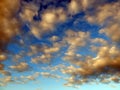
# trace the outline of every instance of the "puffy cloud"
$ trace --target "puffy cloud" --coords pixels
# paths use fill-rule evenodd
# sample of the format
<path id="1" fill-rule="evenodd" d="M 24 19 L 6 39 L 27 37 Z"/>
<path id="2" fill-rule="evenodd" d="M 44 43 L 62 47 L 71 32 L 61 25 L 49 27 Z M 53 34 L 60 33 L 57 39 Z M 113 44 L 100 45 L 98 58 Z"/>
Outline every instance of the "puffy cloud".
<path id="1" fill-rule="evenodd" d="M 71 1 L 68 6 L 68 11 L 72 14 L 78 13 L 78 11 L 79 11 L 81 7 L 80 8 L 80 4 L 79 0 L 71 0 Z"/>
<path id="2" fill-rule="evenodd" d="M 98 7 L 105 4 L 107 1 L 108 0 L 102 0 L 98 1 L 94 0 L 70 0 L 72 1 L 68 4 L 67 8 L 68 6 L 68 13 L 69 13 L 73 15 L 78 13 L 82 11 L 83 11 L 87 14 L 92 14 L 94 11 L 91 13 L 92 12 L 88 10 L 91 8 L 95 9 L 94 10 Z M 92 20 L 93 19 L 94 21 L 93 17 L 92 19 L 89 18 L 89 20 Z"/>
<path id="3" fill-rule="evenodd" d="M 3 54 L 0 54 L 0 62 L 6 60 L 7 59 L 7 55 Z"/>
<path id="4" fill-rule="evenodd" d="M 0 86 L 4 86 L 10 83 L 11 82 L 15 84 L 24 84 L 32 80 L 32 81 L 36 81 L 37 79 L 35 78 L 38 78 L 40 74 L 39 72 L 34 72 L 33 74 L 29 75 L 25 75 L 17 76 L 13 77 L 9 75 L 7 76 L 2 77 L 4 78 L 0 78 Z M 4 72 L 5 72 L 5 71 L 4 70 Z"/>
<path id="5" fill-rule="evenodd" d="M 59 48 L 57 47 L 52 47 L 54 48 L 49 48 L 44 50 L 45 53 L 52 53 L 60 51 L 59 50 Z"/>
<path id="6" fill-rule="evenodd" d="M 71 30 L 69 30 L 66 32 L 66 36 L 67 36 L 65 39 L 67 43 L 69 46 L 69 50 L 76 49 L 78 48 L 76 47 L 81 47 L 86 45 L 87 40 L 90 40 L 88 39 L 90 34 L 89 32 L 80 32 L 82 31 L 78 32 L 75 32 Z"/>
<path id="7" fill-rule="evenodd" d="M 28 64 L 24 62 L 20 62 L 19 64 L 11 66 L 9 66 L 9 68 L 15 70 L 19 72 L 23 72 L 29 69 L 29 65 Z"/>
<path id="8" fill-rule="evenodd" d="M 99 1 L 93 0 L 90 1 L 86 0 L 84 1 L 89 1 L 87 3 L 91 2 L 91 4 L 90 4 L 93 8 L 93 12 L 90 12 L 89 9 L 86 13 L 86 15 L 88 15 L 87 19 L 89 19 L 87 20 L 92 22 L 93 20 L 93 22 L 104 23 L 104 21 L 106 21 L 109 17 L 111 21 L 112 18 L 113 19 L 117 19 L 119 16 L 118 17 L 119 13 L 119 1 L 111 3 L 105 3 L 108 1 L 104 0 Z M 94 6 L 91 5 L 95 4 L 94 5 Z M 101 6 L 102 4 L 102 8 Z M 105 14 L 106 13 L 108 14 Z"/>
<path id="9" fill-rule="evenodd" d="M 100 76 L 104 73 L 109 74 L 107 75 L 112 75 L 114 73 L 118 73 L 119 69 L 119 48 L 115 45 L 109 45 L 107 41 L 101 38 L 90 39 L 89 34 L 90 33 L 80 32 L 75 32 L 71 30 L 71 31 L 68 30 L 64 39 L 63 38 L 63 42 L 65 42 L 69 45 L 68 49 L 65 54 L 64 59 L 69 60 L 67 61 L 72 61 L 71 65 L 72 64 L 76 64 L 75 65 L 79 66 L 79 68 L 77 67 L 71 66 L 61 70 L 64 74 L 69 74 L 73 76 L 71 77 L 75 77 L 69 80 L 68 81 L 73 84 L 80 84 L 89 82 L 89 80 L 93 79 L 92 76 L 97 76 L 101 81 L 102 82 L 108 82 L 113 81 L 110 79 L 106 81 L 105 79 L 100 79 L 102 78 L 98 76 Z M 82 47 L 86 45 L 86 43 L 90 40 L 91 40 L 91 44 L 99 43 L 103 45 L 101 46 L 96 47 L 97 49 L 97 55 L 94 57 L 90 57 L 86 56 L 84 59 L 86 60 L 81 60 L 81 56 L 82 55 L 74 53 L 76 52 L 78 47 Z M 51 54 L 59 51 L 57 50 L 59 49 L 54 49 L 57 48 L 53 45 L 55 47 L 44 47 L 46 48 L 42 49 L 42 52 L 44 52 L 44 54 L 40 56 L 38 56 L 38 59 L 34 60 L 31 61 L 35 63 L 38 63 L 39 61 L 43 62 L 47 60 L 51 61 L 50 60 L 52 55 Z M 76 81 L 77 76 L 81 76 L 84 77 L 80 80 L 78 80 Z M 50 76 L 48 72 L 46 73 L 41 73 L 45 76 L 48 77 Z M 57 43 L 57 46 L 61 46 L 61 43 Z M 71 46 L 76 48 L 70 48 Z M 48 54 L 48 58 L 47 56 Z M 82 43 L 84 44 L 81 44 Z"/>
<path id="10" fill-rule="evenodd" d="M 38 52 L 36 51 L 40 52 L 39 51 L 43 54 L 39 55 L 35 56 L 37 57 L 32 57 L 32 58 L 31 62 L 37 64 L 41 62 L 44 63 L 50 63 L 51 59 L 53 59 L 55 56 L 53 54 L 59 55 L 57 53 L 59 52 L 61 47 L 62 47 L 61 43 L 54 43 L 53 46 L 50 47 L 46 46 L 41 46 L 41 48 L 32 46 L 31 48 L 36 50 L 33 51 Z"/>
<path id="11" fill-rule="evenodd" d="M 13 82 L 13 80 L 11 76 L 5 76 L 7 77 L 0 78 L 0 86 L 4 86 L 11 82 Z"/>
<path id="12" fill-rule="evenodd" d="M 36 80 L 37 76 L 38 78 L 40 74 L 40 72 L 35 72 L 34 74 L 26 76 L 23 78 L 30 80 Z"/>
<path id="13" fill-rule="evenodd" d="M 47 2 L 49 1 L 46 1 L 42 2 L 42 4 L 41 3 L 39 7 L 38 3 L 33 0 L 31 3 L 25 3 L 23 2 L 22 10 L 19 15 L 20 16 L 22 21 L 24 22 L 22 23 L 26 23 L 26 21 L 29 25 L 29 29 L 30 27 L 31 32 L 35 37 L 39 38 L 45 33 L 53 30 L 56 24 L 59 23 L 64 22 L 67 18 L 67 14 L 63 8 L 62 7 L 56 8 L 48 8 L 44 9 L 43 8 L 42 6 L 44 6 L 45 3 L 46 5 L 50 3 L 52 1 Z M 35 17 L 36 17 L 40 19 L 40 20 L 35 21 L 34 18 Z M 39 11 L 41 9 L 42 9 L 44 10 Z"/>
<path id="14" fill-rule="evenodd" d="M 120 40 L 120 31 L 119 27 L 120 29 L 119 23 L 113 23 L 111 24 L 107 27 L 101 30 L 100 29 L 100 33 L 104 33 L 109 37 L 115 42 L 119 42 Z"/>
<path id="15" fill-rule="evenodd" d="M 102 45 L 107 45 L 109 43 L 107 41 L 101 38 L 94 38 L 96 39 L 91 39 L 91 42 L 94 44 L 98 44 L 98 43 Z"/>
<path id="16" fill-rule="evenodd" d="M 81 56 L 80 54 L 76 54 L 77 49 L 83 47 L 87 44 L 89 40 L 90 34 L 89 32 L 80 32 L 82 31 L 77 32 L 70 30 L 69 29 L 66 33 L 66 36 L 64 40 L 62 41 L 65 41 L 68 46 L 67 52 L 65 53 L 65 57 L 62 59 L 67 60 L 68 60 L 72 62 L 77 62 L 75 61 L 80 60 Z"/>
<path id="17" fill-rule="evenodd" d="M 104 33 L 114 41 L 117 42 L 119 42 L 120 38 L 119 36 L 120 36 L 119 24 L 120 18 L 119 20 L 120 16 L 120 12 L 119 8 L 120 4 L 119 1 L 116 2 L 103 4 L 102 8 L 101 6 L 97 6 L 97 7 L 94 12 L 95 13 L 89 14 L 89 11 L 86 15 L 86 19 L 91 23 L 97 23 L 106 27 L 103 28 L 101 28 L 103 29 L 98 32 L 103 33 Z"/>
<path id="18" fill-rule="evenodd" d="M 67 15 L 63 9 L 64 8 L 60 8 L 56 9 L 50 9 L 46 10 L 43 14 L 42 12 L 41 19 L 42 20 L 38 23 L 39 27 L 43 30 L 39 33 L 43 33 L 53 30 L 56 24 L 59 23 L 63 22 L 67 19 Z"/>
<path id="19" fill-rule="evenodd" d="M 43 63 L 49 63 L 51 61 L 52 55 L 50 54 L 43 54 L 43 55 L 35 57 L 32 58 L 31 62 L 37 64 L 42 62 Z"/>

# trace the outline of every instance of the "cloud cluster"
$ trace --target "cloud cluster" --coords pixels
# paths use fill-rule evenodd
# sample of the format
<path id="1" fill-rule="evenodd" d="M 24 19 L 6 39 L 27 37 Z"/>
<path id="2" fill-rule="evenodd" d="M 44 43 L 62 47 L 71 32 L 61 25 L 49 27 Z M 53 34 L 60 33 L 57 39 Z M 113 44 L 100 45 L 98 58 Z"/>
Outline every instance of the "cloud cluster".
<path id="1" fill-rule="evenodd" d="M 103 27 L 101 31 L 100 29 L 100 33 L 104 33 L 109 37 L 115 42 L 119 42 L 120 38 L 119 36 L 120 34 L 119 26 L 120 22 L 119 24 L 120 18 L 119 20 L 120 16 L 120 9 L 119 11 L 120 6 L 120 2 L 119 0 L 116 2 L 104 4 L 101 6 L 103 7 L 99 6 L 97 7 L 94 13 L 94 16 L 92 12 L 92 14 L 89 14 L 89 11 L 87 15 L 86 13 L 86 19 L 91 23 L 97 23 L 103 26 L 104 26 L 104 29 Z"/>
<path id="2" fill-rule="evenodd" d="M 68 82 L 73 84 L 76 83 L 76 84 L 79 83 L 84 84 L 82 83 L 90 82 L 89 80 L 93 79 L 94 81 L 96 78 L 100 79 L 100 80 L 102 83 L 104 79 L 108 79 L 110 80 L 108 82 L 112 81 L 117 82 L 119 82 L 119 78 L 120 72 L 119 74 L 120 66 L 120 55 L 119 48 L 118 48 L 115 46 L 100 46 L 102 47 L 98 47 L 100 48 L 98 49 L 96 57 L 85 59 L 87 60 L 81 61 L 77 61 L 77 66 L 78 66 L 80 67 L 71 66 L 67 67 L 67 69 L 61 71 L 64 73 L 70 74 L 71 76 L 68 81 Z M 114 73 L 114 78 L 118 80 L 111 79 L 111 78 L 113 75 Z M 79 78 L 78 79 L 77 81 L 77 76 L 78 77 L 81 77 Z M 108 75 L 108 77 L 104 77 L 106 76 Z M 85 81 L 85 82 L 83 81 L 84 79 Z M 102 76 L 102 81 L 101 79 Z M 79 80 L 80 79 L 80 82 Z"/>
<path id="3" fill-rule="evenodd" d="M 16 76 L 12 77 L 11 75 L 3 76 L 5 77 L 0 78 L 0 86 L 5 86 L 10 83 L 19 84 L 25 84 L 30 81 L 37 81 L 37 79 L 40 75 L 40 72 L 34 72 L 33 74 L 29 75 L 24 75 Z M 6 72 L 8 71 L 4 71 L 4 73 Z"/>
<path id="4" fill-rule="evenodd" d="M 49 32 L 53 30 L 56 24 L 61 23 L 65 21 L 66 21 L 67 17 L 67 14 L 63 7 L 57 7 L 56 9 L 55 5 L 59 2 L 53 1 L 47 1 L 49 0 L 37 2 L 38 1 L 34 0 L 30 2 L 31 3 L 22 2 L 22 6 L 23 5 L 21 9 L 22 9 L 22 10 L 19 15 L 21 19 L 23 22 L 24 23 L 28 23 L 29 25 L 29 29 L 30 27 L 31 32 L 35 37 L 40 38 L 44 33 Z M 60 3 L 64 4 L 64 1 L 60 1 Z M 53 7 L 52 5 L 53 3 Z"/>
<path id="5" fill-rule="evenodd" d="M 20 35 L 21 39 L 20 44 L 23 49 L 18 53 L 12 57 L 15 64 L 9 65 L 9 69 L 13 71 L 17 71 L 16 73 L 24 72 L 29 70 L 30 63 L 36 65 L 36 68 L 39 63 L 45 64 L 52 63 L 52 59 L 57 58 L 63 62 L 65 62 L 65 65 L 61 64 L 61 63 L 54 67 L 49 67 L 51 66 L 41 68 L 42 70 L 46 70 L 46 72 L 36 72 L 35 74 L 26 76 L 22 76 L 22 74 L 20 78 L 13 78 L 10 70 L 10 72 L 3 70 L 4 65 L 0 63 L 0 73 L 3 74 L 4 78 L 0 79 L 0 86 L 6 84 L 10 82 L 23 83 L 33 80 L 40 76 L 55 78 L 61 78 L 61 76 L 54 74 L 49 73 L 57 71 L 62 73 L 71 76 L 64 80 L 69 81 L 64 85 L 69 86 L 76 84 L 81 84 L 91 82 L 95 82 L 97 78 L 101 83 L 108 83 L 112 81 L 118 83 L 120 82 L 120 52 L 119 44 L 120 38 L 120 1 L 111 2 L 108 0 L 65 0 L 67 1 L 61 0 L 55 1 L 51 0 L 47 0 L 43 1 L 39 0 L 35 0 L 28 2 L 17 0 L 13 0 L 12 4 L 10 0 L 1 0 L 0 3 L 0 62 L 1 62 L 7 59 L 7 53 L 3 52 L 6 48 L 7 44 L 11 41 L 11 39 L 20 32 Z M 91 37 L 93 32 L 85 31 L 81 30 L 75 31 L 71 29 L 63 31 L 64 35 L 59 36 L 50 34 L 52 35 L 48 39 L 47 43 L 37 44 L 31 44 L 33 39 L 31 35 L 42 41 L 43 40 L 42 35 L 53 31 L 58 24 L 65 22 L 70 18 L 80 12 L 84 12 L 85 15 L 83 15 L 84 19 L 90 24 L 96 24 L 100 26 L 102 30 L 99 30 L 98 34 L 108 37 L 112 40 L 108 41 L 105 37 Z M 19 31 L 19 27 L 20 23 L 16 17 L 18 15 L 22 25 L 27 24 L 30 30 L 28 33 L 21 32 Z M 24 61 L 22 60 L 25 56 L 30 58 L 30 61 Z M 20 12 L 18 11 L 20 6 Z M 52 45 L 48 45 L 49 42 Z"/>
<path id="6" fill-rule="evenodd" d="M 42 49 L 41 50 L 42 54 L 41 55 L 37 55 L 37 56 L 32 58 L 31 62 L 37 64 L 41 62 L 44 63 L 49 63 L 50 62 L 52 58 L 54 58 L 53 54 L 57 53 L 57 51 L 58 53 L 60 49 L 60 45 L 58 44 L 53 44 L 53 46 L 52 47 L 44 46 L 42 47 L 41 45 Z M 34 50 L 39 51 L 39 48 L 37 48 Z M 37 49 L 38 50 L 36 50 L 36 49 Z"/>
<path id="7" fill-rule="evenodd" d="M 82 56 L 78 53 L 75 52 L 78 50 L 78 49 L 83 47 L 86 46 L 87 42 L 88 43 L 90 37 L 90 33 L 89 32 L 85 32 L 79 31 L 80 32 L 75 32 L 71 30 L 67 30 L 69 31 L 66 31 L 66 36 L 63 41 L 65 41 L 68 46 L 68 48 L 66 52 L 65 51 L 65 56 L 63 58 L 64 60 L 68 60 L 69 61 L 74 62 L 80 59 L 81 57 Z"/>

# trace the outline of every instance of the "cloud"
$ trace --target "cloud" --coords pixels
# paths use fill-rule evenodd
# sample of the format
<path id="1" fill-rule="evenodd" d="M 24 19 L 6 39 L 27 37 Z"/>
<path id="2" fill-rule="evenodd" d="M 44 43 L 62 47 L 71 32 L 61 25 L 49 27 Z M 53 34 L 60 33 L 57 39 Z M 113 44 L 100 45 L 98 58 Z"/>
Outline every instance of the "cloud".
<path id="1" fill-rule="evenodd" d="M 42 62 L 43 63 L 49 63 L 52 57 L 52 55 L 50 54 L 43 54 L 43 55 L 35 57 L 32 58 L 31 62 L 37 64 Z"/>
<path id="2" fill-rule="evenodd" d="M 91 41 L 94 45 L 95 44 L 107 45 L 109 43 L 107 41 L 101 38 L 94 38 L 96 39 L 91 39 Z"/>
<path id="3" fill-rule="evenodd" d="M 4 64 L 0 63 L 0 70 L 3 70 L 4 68 Z"/>
<path id="4" fill-rule="evenodd" d="M 76 83 L 77 85 L 77 83 L 79 80 L 79 79 L 84 80 L 84 79 L 88 81 L 84 82 L 83 83 L 89 82 L 89 80 L 93 79 L 94 81 L 95 79 L 96 76 L 99 81 L 99 79 L 101 80 L 101 77 L 99 77 L 103 75 L 102 79 L 103 78 L 104 80 L 106 77 L 104 76 L 111 75 L 108 77 L 106 78 L 109 79 L 109 81 L 108 82 L 112 81 L 115 82 L 119 82 L 119 79 L 115 78 L 117 79 L 113 80 L 108 78 L 112 78 L 111 77 L 114 73 L 115 77 L 117 77 L 119 74 L 119 70 L 120 66 L 119 61 L 120 63 L 120 58 L 119 60 L 120 54 L 118 53 L 120 53 L 118 48 L 115 46 L 109 47 L 111 46 L 101 46 L 103 47 L 99 47 L 99 49 L 97 53 L 96 57 L 84 60 L 85 61 L 80 61 L 76 62 L 80 64 L 76 64 L 80 67 L 70 66 L 69 66 L 64 70 L 61 71 L 64 73 L 66 73 L 71 75 L 71 76 L 68 81 L 68 82 L 72 83 Z M 78 81 L 77 81 L 76 80 L 78 76 L 82 78 L 78 78 Z M 81 82 L 81 81 L 79 82 L 80 84 Z M 94 75 L 95 77 L 93 77 Z"/>
<path id="5" fill-rule="evenodd" d="M 6 52 L 6 48 L 9 43 L 13 37 L 19 33 L 19 29 L 20 23 L 18 21 L 16 13 L 18 12 L 20 5 L 20 0 L 13 0 L 12 4 L 10 0 L 1 0 L 0 3 L 0 60 L 1 62 L 7 59 L 7 54 L 3 54 Z M 4 65 L 0 63 L 0 70 L 4 69 Z"/>
<path id="6" fill-rule="evenodd" d="M 119 31 L 120 25 L 120 9 L 119 11 L 120 1 L 118 0 L 115 2 L 108 2 L 108 0 L 70 0 L 69 2 L 65 1 L 60 1 L 61 5 L 57 7 L 56 4 L 59 5 L 57 1 L 49 0 L 42 1 L 40 0 L 38 1 L 34 0 L 28 3 L 24 1 L 17 0 L 13 0 L 12 4 L 10 0 L 1 0 L 0 3 L 0 60 L 1 62 L 5 60 L 10 56 L 13 58 L 13 62 L 11 61 L 12 65 L 9 65 L 10 72 L 4 70 L 4 65 L 0 63 L 0 72 L 6 77 L 1 79 L 0 80 L 0 86 L 10 82 L 23 83 L 36 79 L 40 75 L 46 77 L 57 78 L 57 79 L 62 77 L 56 74 L 52 74 L 48 71 L 54 72 L 58 70 L 61 73 L 71 76 L 64 80 L 67 80 L 66 86 L 71 86 L 76 83 L 77 85 L 90 82 L 95 82 L 97 78 L 101 83 L 107 83 L 111 82 L 120 83 L 119 75 L 120 76 L 119 70 L 120 72 L 120 50 L 119 46 L 120 36 L 120 29 Z M 76 31 L 71 29 L 64 30 L 64 35 L 59 36 L 58 37 L 56 33 L 48 38 L 47 39 L 51 45 L 42 41 L 43 35 L 49 32 L 53 33 L 55 28 L 56 28 L 57 24 L 63 23 L 70 20 L 72 16 L 76 15 L 81 12 L 84 12 L 84 20 L 91 24 L 97 24 L 102 28 L 98 32 L 98 37 L 92 37 L 91 39 L 92 32 L 81 30 Z M 64 62 L 68 65 L 59 64 L 54 67 L 45 67 L 40 69 L 47 71 L 45 72 L 39 72 L 41 73 L 36 72 L 35 74 L 26 76 L 21 75 L 21 77 L 12 79 L 15 76 L 12 76 L 12 71 L 17 71 L 16 73 L 24 72 L 29 70 L 30 64 L 29 66 L 29 61 L 22 62 L 25 57 L 31 58 L 31 63 L 36 65 L 45 63 L 43 64 L 53 63 L 51 59 L 57 58 L 61 58 L 58 60 L 65 60 L 61 62 Z M 6 47 L 15 35 L 20 35 L 21 39 L 20 43 L 21 51 L 15 55 L 12 55 L 12 52 L 10 52 L 10 55 L 6 53 L 7 49 Z M 30 30 L 26 33 L 22 32 L 24 30 L 18 30 L 22 27 L 19 27 L 23 25 L 26 24 Z M 32 44 L 33 36 L 40 40 L 40 44 Z M 107 40 L 103 37 L 99 37 L 99 34 L 110 38 L 111 40 Z M 19 17 L 20 21 L 16 18 Z M 19 60 L 23 60 L 20 63 Z M 39 20 L 34 20 L 36 18 Z M 15 43 L 19 45 L 16 41 Z M 52 6 L 51 1 L 53 4 Z"/>
<path id="7" fill-rule="evenodd" d="M 7 55 L 1 53 L 0 56 L 0 61 L 3 61 L 7 59 Z"/>
<path id="8" fill-rule="evenodd" d="M 104 33 L 115 42 L 119 42 L 120 38 L 119 35 L 120 37 L 119 33 L 120 34 L 119 26 L 120 16 L 120 12 L 119 8 L 120 4 L 119 1 L 116 2 L 103 4 L 102 8 L 101 6 L 97 6 L 97 7 L 94 12 L 94 15 L 93 12 L 90 16 L 89 11 L 86 15 L 86 20 L 87 18 L 88 22 L 93 23 L 97 23 L 103 26 L 105 26 L 104 29 L 103 27 L 101 31 L 100 29 L 100 33 Z"/>
<path id="9" fill-rule="evenodd" d="M 69 49 L 70 48 L 71 49 L 74 48 L 72 49 L 79 47 L 85 46 L 88 38 L 89 38 L 89 32 L 80 32 L 82 31 L 76 32 L 72 30 L 68 30 L 67 32 L 66 30 L 66 35 L 67 37 L 65 39 L 69 46 L 70 45 Z"/>
<path id="10" fill-rule="evenodd" d="M 41 17 L 41 21 L 37 22 L 39 23 L 36 23 L 35 27 L 34 25 L 30 26 L 33 28 L 31 28 L 33 35 L 37 36 L 38 38 L 43 34 L 47 32 L 48 32 L 52 31 L 57 23 L 61 23 L 65 21 L 67 19 L 67 15 L 63 9 L 64 8 L 55 8 L 57 9 L 53 8 L 55 9 L 49 9 L 44 11 L 44 13 L 40 14 L 42 15 L 38 17 Z M 36 27 L 37 24 L 38 27 Z"/>
<path id="11" fill-rule="evenodd" d="M 107 27 L 101 30 L 100 29 L 100 33 L 104 33 L 109 37 L 115 42 L 119 42 L 120 40 L 120 36 L 119 23 L 114 23 L 112 24 L 111 24 Z"/>
<path id="12" fill-rule="evenodd" d="M 52 36 L 50 39 L 50 41 L 55 42 L 60 39 L 59 38 L 58 36 Z"/>
<path id="13" fill-rule="evenodd" d="M 68 46 L 67 52 L 66 52 L 64 57 L 62 58 L 65 60 L 66 60 L 70 61 L 75 62 L 75 58 L 76 60 L 76 61 L 80 59 L 81 57 L 81 55 L 76 53 L 76 52 L 78 48 L 82 48 L 83 47 L 87 45 L 85 44 L 87 44 L 89 40 L 90 34 L 89 32 L 80 32 L 82 31 L 76 32 L 72 30 L 68 30 L 67 32 L 66 30 L 66 38 L 65 36 L 63 41 L 65 41 Z"/>
<path id="14" fill-rule="evenodd" d="M 67 67 L 63 64 L 59 64 L 55 66 L 42 67 L 42 70 L 48 70 L 52 72 L 60 71 L 64 68 L 65 68 Z"/>
<path id="15" fill-rule="evenodd" d="M 15 70 L 19 72 L 23 72 L 28 70 L 29 66 L 28 64 L 24 62 L 20 62 L 19 64 L 11 66 L 9 66 L 9 68 Z"/>
<path id="16" fill-rule="evenodd" d="M 41 74 L 42 76 L 51 78 L 60 79 L 61 77 L 61 76 L 54 74 L 53 74 L 46 72 L 41 72 Z"/>
<path id="17" fill-rule="evenodd" d="M 58 3 L 56 1 L 44 1 L 44 2 L 42 1 L 38 2 L 34 0 L 29 3 L 22 2 L 22 6 L 21 11 L 19 14 L 19 15 L 21 19 L 21 21 L 24 21 L 21 23 L 28 23 L 29 25 L 29 29 L 30 27 L 31 32 L 35 37 L 40 38 L 44 33 L 48 32 L 53 31 L 54 28 L 56 24 L 60 23 L 65 22 L 67 18 L 67 14 L 63 7 L 55 8 L 55 5 L 54 4 Z M 54 3 L 53 6 L 51 4 L 51 8 L 50 9 L 49 4 L 52 2 Z M 35 19 L 34 21 L 34 17 L 38 18 L 40 19 L 36 21 Z M 46 7 L 46 8 L 43 8 L 45 5 Z M 47 7 L 46 4 L 47 5 L 49 6 Z"/>
<path id="18" fill-rule="evenodd" d="M 23 7 L 22 5 L 21 10 L 22 10 L 19 14 L 20 17 L 23 22 L 30 22 L 30 24 L 33 20 L 33 16 L 34 16 L 39 13 L 37 12 L 38 10 L 38 6 L 32 3 L 23 3 Z"/>
<path id="19" fill-rule="evenodd" d="M 55 56 L 54 57 L 54 53 L 57 57 L 59 50 L 60 52 L 60 50 L 62 46 L 62 44 L 60 43 L 53 43 L 53 46 L 49 47 L 44 45 L 44 46 L 39 47 L 35 46 L 31 46 L 31 47 L 34 53 L 35 52 L 39 51 L 38 52 L 40 51 L 42 54 L 41 55 L 37 55 L 35 58 L 33 55 L 31 62 L 37 64 L 42 62 L 43 63 L 50 63 Z"/>
<path id="20" fill-rule="evenodd" d="M 79 0 L 71 0 L 71 1 L 68 5 L 68 9 L 69 13 L 74 14 L 79 12 L 80 8 L 80 4 Z"/>
<path id="21" fill-rule="evenodd" d="M 5 86 L 11 82 L 13 82 L 13 80 L 11 76 L 7 76 L 3 78 L 0 78 L 0 86 Z"/>
<path id="22" fill-rule="evenodd" d="M 0 23 L 0 42 L 1 40 L 0 47 L 0 51 L 3 51 L 8 43 L 10 42 L 11 38 L 17 34 L 18 33 L 18 29 L 19 23 L 17 22 L 17 18 L 15 18 L 16 16 L 16 14 L 19 8 L 20 4 L 20 0 L 14 0 L 12 4 L 10 0 L 1 0 L 0 3 L 0 13 L 1 11 L 0 16 L 0 20 L 1 18 Z"/>
<path id="23" fill-rule="evenodd" d="M 118 22 L 119 20 L 119 0 L 118 2 L 110 3 L 103 4 L 102 8 L 101 6 L 99 6 L 97 7 L 93 17 L 94 19 L 93 18 L 94 21 L 99 23 L 103 23 L 107 20 L 108 20 L 109 17 L 109 21 L 112 20 L 112 21 L 116 21 L 118 17 Z M 106 22 L 108 23 L 110 22 Z M 105 14 L 106 13 L 108 14 Z M 88 13 L 88 15 L 89 15 L 89 14 Z M 116 14 L 116 15 L 115 16 L 115 14 Z M 91 17 L 92 19 L 92 16 Z M 89 19 L 88 18 L 88 20 L 89 20 Z"/>
<path id="24" fill-rule="evenodd" d="M 34 74 L 26 76 L 24 76 L 24 79 L 27 79 L 28 81 L 35 80 L 40 76 L 40 72 L 35 72 Z"/>
<path id="25" fill-rule="evenodd" d="M 11 73 L 9 71 L 1 70 L 0 69 L 0 73 L 6 76 L 11 76 Z"/>

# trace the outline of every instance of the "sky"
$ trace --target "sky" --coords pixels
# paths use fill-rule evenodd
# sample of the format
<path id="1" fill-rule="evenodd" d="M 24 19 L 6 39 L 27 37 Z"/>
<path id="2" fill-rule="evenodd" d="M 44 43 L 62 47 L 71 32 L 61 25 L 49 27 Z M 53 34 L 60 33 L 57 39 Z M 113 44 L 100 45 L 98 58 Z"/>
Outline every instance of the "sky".
<path id="1" fill-rule="evenodd" d="M 0 90 L 97 90 L 119 90 L 120 88 L 120 26 L 120 0 L 12 0 L 12 4 L 10 0 L 1 0 L 0 3 Z"/>

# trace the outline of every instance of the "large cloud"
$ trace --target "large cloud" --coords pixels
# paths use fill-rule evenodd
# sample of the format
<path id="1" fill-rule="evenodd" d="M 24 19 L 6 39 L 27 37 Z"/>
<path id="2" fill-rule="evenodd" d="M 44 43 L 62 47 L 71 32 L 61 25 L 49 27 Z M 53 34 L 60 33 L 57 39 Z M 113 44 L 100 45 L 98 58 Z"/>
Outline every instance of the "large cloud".
<path id="1" fill-rule="evenodd" d="M 18 23 L 15 17 L 17 16 L 15 16 L 18 10 L 20 5 L 18 4 L 20 4 L 20 0 L 14 0 L 12 4 L 10 0 L 1 0 L 0 3 L 0 13 L 1 11 L 0 16 L 0 41 L 1 41 L 0 45 L 0 49 L 3 50 L 7 44 L 11 39 L 17 32 L 18 28 Z"/>
<path id="2" fill-rule="evenodd" d="M 15 35 L 18 34 L 18 29 L 20 28 L 18 28 L 20 24 L 17 19 L 16 16 L 17 18 L 16 13 L 18 12 L 20 4 L 20 0 L 13 0 L 12 4 L 10 0 L 1 0 L 0 3 L 0 61 L 2 61 L 6 59 L 7 57 L 4 53 L 6 49 L 7 44 L 8 44 Z M 4 65 L 2 64 L 0 64 L 0 69 L 1 71 L 4 67 Z"/>

